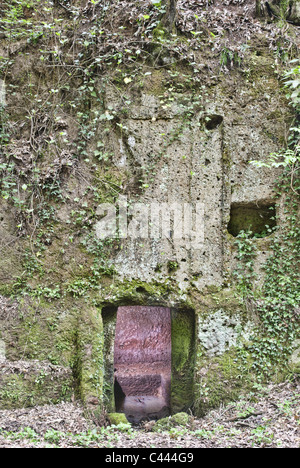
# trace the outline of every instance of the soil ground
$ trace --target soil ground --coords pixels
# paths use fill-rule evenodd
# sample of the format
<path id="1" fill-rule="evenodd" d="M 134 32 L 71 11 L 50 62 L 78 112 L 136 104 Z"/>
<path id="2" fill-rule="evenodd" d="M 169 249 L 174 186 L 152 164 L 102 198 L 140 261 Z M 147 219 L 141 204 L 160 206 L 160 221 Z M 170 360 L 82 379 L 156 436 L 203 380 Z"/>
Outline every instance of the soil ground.
<path id="1" fill-rule="evenodd" d="M 53 447 L 68 448 L 79 447 L 102 448 L 218 448 L 247 448 L 251 447 L 266 448 L 300 448 L 300 382 L 296 383 L 287 383 L 258 388 L 256 392 L 211 412 L 201 419 L 190 418 L 189 426 L 179 426 L 167 429 L 163 432 L 153 432 L 153 423 L 146 423 L 142 428 L 132 428 L 126 425 L 116 426 L 99 426 L 85 417 L 83 408 L 79 404 L 65 403 L 55 406 L 51 405 L 39 407 L 0 412 L 0 448 L 42 448 Z"/>

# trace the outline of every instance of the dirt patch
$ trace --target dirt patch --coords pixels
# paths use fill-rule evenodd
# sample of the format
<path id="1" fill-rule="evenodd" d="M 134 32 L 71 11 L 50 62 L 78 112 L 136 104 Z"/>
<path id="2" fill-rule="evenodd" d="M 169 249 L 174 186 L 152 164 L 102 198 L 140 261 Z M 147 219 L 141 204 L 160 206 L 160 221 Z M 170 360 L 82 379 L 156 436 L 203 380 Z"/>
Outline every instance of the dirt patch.
<path id="1" fill-rule="evenodd" d="M 300 384 L 285 383 L 280 385 L 263 388 L 257 394 L 251 393 L 246 397 L 210 413 L 202 419 L 198 420 L 191 418 L 189 425 L 176 427 L 162 433 L 151 433 L 153 427 L 148 423 L 138 430 L 120 428 L 106 427 L 98 427 L 92 422 L 87 420 L 84 415 L 84 408 L 75 404 L 62 404 L 55 406 L 46 406 L 23 410 L 5 411 L 0 411 L 0 448 L 43 448 L 49 446 L 56 446 L 64 448 L 71 448 L 75 446 L 97 448 L 125 448 L 130 449 L 155 447 L 160 448 L 246 448 L 251 447 L 300 448 L 300 410 L 299 406 Z"/>

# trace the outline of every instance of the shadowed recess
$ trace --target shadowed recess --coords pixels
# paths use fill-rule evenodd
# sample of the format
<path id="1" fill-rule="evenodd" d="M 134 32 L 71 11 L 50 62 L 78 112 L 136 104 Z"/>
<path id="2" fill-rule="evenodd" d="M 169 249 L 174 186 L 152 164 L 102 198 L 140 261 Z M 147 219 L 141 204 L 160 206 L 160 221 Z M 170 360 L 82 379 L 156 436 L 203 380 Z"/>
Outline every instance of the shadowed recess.
<path id="1" fill-rule="evenodd" d="M 235 237 L 239 236 L 240 231 L 252 231 L 252 237 L 265 237 L 269 235 L 268 229 L 274 228 L 276 225 L 276 211 L 275 204 L 262 201 L 256 201 L 258 202 L 244 203 L 233 203 L 231 206 L 230 221 L 228 225 L 228 232 Z"/>

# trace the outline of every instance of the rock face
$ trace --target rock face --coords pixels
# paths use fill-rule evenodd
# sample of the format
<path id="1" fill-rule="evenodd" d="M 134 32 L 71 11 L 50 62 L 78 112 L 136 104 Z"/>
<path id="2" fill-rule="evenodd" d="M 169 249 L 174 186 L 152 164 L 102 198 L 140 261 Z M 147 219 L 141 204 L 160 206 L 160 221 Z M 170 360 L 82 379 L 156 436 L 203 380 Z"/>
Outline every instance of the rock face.
<path id="1" fill-rule="evenodd" d="M 48 404 L 50 401 L 55 404 L 69 399 L 73 393 L 73 378 L 70 369 L 52 365 L 48 362 L 32 361 L 0 362 L 0 407 L 3 409 L 17 408 L 25 406 L 41 405 Z M 9 399 L 7 397 L 8 393 Z"/>
<path id="2" fill-rule="evenodd" d="M 158 362 L 167 367 L 170 363 L 171 355 L 171 322 L 170 309 L 158 307 L 150 307 L 126 306 L 118 309 L 115 346 L 115 365 L 124 364 L 137 364 L 145 362 L 150 364 Z"/>
<path id="3" fill-rule="evenodd" d="M 258 19 L 253 0 L 203 2 L 182 0 L 168 2 L 170 23 L 166 25 L 160 11 L 150 1 L 107 2 L 107 11 L 98 3 L 73 0 L 69 10 L 51 1 L 46 9 L 27 6 L 12 25 L 14 15 L 7 1 L 0 14 L 0 29 L 18 31 L 11 38 L 0 32 L 0 376 L 0 408 L 35 405 L 72 398 L 73 391 L 94 413 L 124 411 L 133 422 L 192 409 L 199 415 L 225 401 L 235 399 L 250 386 L 251 375 L 241 380 L 240 372 L 255 323 L 259 322 L 255 309 L 237 294 L 245 269 L 250 268 L 253 288 L 259 288 L 264 282 L 264 266 L 272 254 L 271 238 L 264 225 L 283 227 L 285 216 L 282 198 L 275 202 L 276 180 L 282 170 L 249 164 L 254 160 L 264 163 L 270 154 L 284 148 L 292 115 L 281 83 L 287 56 L 293 53 L 292 41 L 299 39 L 299 29 L 290 24 L 286 38 L 273 16 Z M 247 264 L 240 264 L 237 241 L 240 232 L 252 228 L 251 247 L 255 253 Z M 297 23 L 299 1 L 290 1 L 288 15 Z M 83 19 L 74 31 L 74 20 Z M 53 46 L 54 33 L 58 46 Z"/>
<path id="4" fill-rule="evenodd" d="M 222 355 L 227 350 L 237 345 L 238 339 L 242 337 L 245 339 L 249 338 L 251 329 L 251 322 L 242 326 L 239 316 L 228 316 L 223 310 L 219 310 L 204 320 L 200 318 L 199 329 L 199 334 L 198 336 L 201 344 L 204 348 L 209 356 Z"/>
<path id="5" fill-rule="evenodd" d="M 234 239 L 225 235 L 230 226 L 234 227 L 230 233 L 236 236 L 238 230 L 257 227 L 257 234 L 261 234 L 265 224 L 275 213 L 269 210 L 273 205 L 275 169 L 259 168 L 249 164 L 249 160 L 260 160 L 278 149 L 278 139 L 283 131 L 281 120 L 272 117 L 275 104 L 273 93 L 274 81 L 268 74 L 272 63 L 265 57 L 256 57 L 253 62 L 265 84 L 264 99 L 257 100 L 257 89 L 239 81 L 239 91 L 230 89 L 235 96 L 224 95 L 223 83 L 214 87 L 214 98 L 203 111 L 197 112 L 190 118 L 188 125 L 183 125 L 185 102 L 193 97 L 174 93 L 172 100 L 167 106 L 161 104 L 161 99 L 143 89 L 132 101 L 126 112 L 121 136 L 112 132 L 108 138 L 109 144 L 113 149 L 113 165 L 130 173 L 139 172 L 139 178 L 145 181 L 143 190 L 136 194 L 129 189 L 126 200 L 128 207 L 128 235 L 122 242 L 122 250 L 115 256 L 114 265 L 120 277 L 148 282 L 155 280 L 161 281 L 169 274 L 168 261 L 173 265 L 172 275 L 182 291 L 188 289 L 191 279 L 199 291 L 208 286 L 222 286 L 224 279 L 224 270 L 233 268 L 233 259 L 230 253 Z M 113 88 L 107 88 L 106 106 L 115 112 L 123 105 L 118 94 Z M 153 235 L 153 205 L 160 207 L 160 235 Z M 263 129 L 257 115 L 266 115 Z M 185 222 L 191 227 L 191 236 L 185 233 Z M 139 232 L 138 239 L 133 236 L 134 227 Z M 174 226 L 180 226 L 174 235 Z M 173 213 L 177 206 L 178 217 Z M 172 138 L 177 132 L 179 137 Z"/>
<path id="6" fill-rule="evenodd" d="M 296 340 L 294 343 L 294 348 L 295 348 L 293 353 L 291 356 L 290 361 L 290 365 L 298 369 L 297 370 L 298 374 L 300 370 L 300 340 Z"/>

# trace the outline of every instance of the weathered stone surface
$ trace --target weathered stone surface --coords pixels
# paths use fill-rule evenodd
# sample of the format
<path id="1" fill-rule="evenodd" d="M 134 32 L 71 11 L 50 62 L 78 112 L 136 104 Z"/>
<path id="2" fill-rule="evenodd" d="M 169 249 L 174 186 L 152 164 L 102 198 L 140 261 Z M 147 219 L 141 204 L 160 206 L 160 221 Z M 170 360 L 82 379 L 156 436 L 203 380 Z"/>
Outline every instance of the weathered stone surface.
<path id="1" fill-rule="evenodd" d="M 229 316 L 225 311 L 220 309 L 210 315 L 205 319 L 199 318 L 199 331 L 198 336 L 201 344 L 208 356 L 222 355 L 225 351 L 229 350 L 231 346 L 236 346 L 238 341 L 242 339 L 248 341 L 253 325 L 249 320 L 246 324 L 242 323 L 241 317 L 234 315 Z"/>
<path id="2" fill-rule="evenodd" d="M 0 328 L 0 359 L 50 362 L 68 370 L 72 367 L 77 395 L 93 411 L 104 407 L 114 412 L 114 344 L 117 307 L 126 305 L 153 306 L 171 308 L 172 366 L 171 411 L 178 412 L 192 407 L 200 414 L 224 401 L 235 399 L 249 383 L 240 379 L 239 360 L 234 348 L 249 337 L 252 322 L 241 304 L 234 303 L 235 238 L 227 230 L 233 205 L 255 205 L 272 200 L 278 170 L 254 167 L 248 161 L 264 159 L 284 146 L 291 117 L 279 77 L 283 70 L 272 49 L 281 32 L 253 17 L 254 2 L 233 2 L 229 9 L 210 4 L 206 9 L 194 4 L 191 16 L 179 15 L 178 22 L 184 35 L 174 36 L 174 56 L 168 53 L 169 41 L 159 42 L 164 33 L 157 28 L 155 44 L 145 41 L 146 61 L 125 86 L 124 76 L 129 70 L 120 63 L 116 70 L 97 63 L 95 74 L 83 92 L 81 77 L 71 75 L 62 89 L 54 89 L 50 57 L 40 57 L 40 47 L 34 47 L 35 40 L 43 42 L 46 35 L 28 40 L 0 41 L 0 56 L 9 60 L 5 82 L 0 81 L 0 104 L 7 100 L 8 126 L 13 138 L 1 162 L 1 172 L 8 160 L 16 164 L 15 172 L 0 185 L 13 187 L 8 199 L 2 194 L 0 204 Z M 204 218 L 195 227 L 205 232 L 202 244 L 196 248 L 188 237 L 174 238 L 174 220 L 164 235 L 142 239 L 114 239 L 109 243 L 96 242 L 96 226 L 103 214 L 96 204 L 109 202 L 115 204 L 120 193 L 128 198 L 129 210 L 136 201 L 146 207 L 154 202 L 162 204 L 162 218 L 166 220 L 166 205 L 177 203 L 195 208 L 198 202 L 204 204 Z M 167 411 L 163 394 L 165 369 L 163 341 L 137 327 L 134 321 L 127 329 L 128 346 L 118 349 L 124 360 L 119 369 L 120 384 L 128 395 L 123 403 L 132 411 L 132 398 L 146 398 L 134 407 L 145 415 Z M 3 404 L 27 405 L 29 397 L 42 402 L 53 395 L 50 383 L 25 366 L 25 372 L 3 372 Z M 222 35 L 192 36 L 196 17 L 194 7 L 207 16 L 201 23 L 209 31 L 222 31 L 227 19 L 240 30 L 234 32 L 244 42 L 231 43 L 232 34 L 224 49 L 217 49 Z M 256 285 L 263 281 L 263 267 L 271 252 L 268 239 L 256 239 L 257 254 L 253 268 L 257 276 Z M 153 346 L 143 346 L 141 369 L 128 371 L 140 342 L 148 340 Z M 238 62 L 221 66 L 220 59 L 228 47 L 239 52 Z M 289 15 L 297 21 L 299 2 L 291 1 Z M 94 26 L 87 15 L 81 32 L 83 38 Z M 164 322 L 153 312 L 152 318 L 164 336 Z M 52 111 L 41 105 L 45 95 L 54 106 Z M 78 64 L 66 55 L 67 71 Z M 228 286 L 229 301 L 220 297 Z M 112 310 L 102 321 L 101 309 Z M 56 140 L 40 153 L 35 149 Z M 283 206 L 276 209 L 280 225 Z M 81 144 L 87 144 L 82 155 L 78 157 Z M 181 49 L 186 59 L 176 61 Z M 60 398 L 61 392 L 57 383 L 55 398 Z M 164 367 L 154 365 L 161 356 Z M 291 39 L 298 31 L 291 26 Z M 215 12 L 213 28 L 208 23 Z M 132 16 L 131 23 L 143 27 Z M 113 273 L 107 266 L 109 262 L 115 267 Z M 3 296 L 19 297 L 15 302 Z M 40 92 L 42 99 L 32 97 Z M 83 52 L 93 53 L 88 46 Z M 30 171 L 34 176 L 29 185 Z M 67 13 L 64 20 L 68 28 Z"/>
<path id="3" fill-rule="evenodd" d="M 204 229 L 205 240 L 204 245 L 196 250 L 192 248 L 192 254 L 190 241 L 186 238 L 169 240 L 165 238 L 151 239 L 146 239 L 141 242 L 132 240 L 124 241 L 124 247 L 116 259 L 115 264 L 121 276 L 136 277 L 148 281 L 154 276 L 161 277 L 161 274 L 155 274 L 153 270 L 167 259 L 176 261 L 180 267 L 173 274 L 177 278 L 182 289 L 186 289 L 187 285 L 185 281 L 192 273 L 196 274 L 202 279 L 196 280 L 200 287 L 204 284 L 219 284 L 221 280 L 221 251 L 222 245 L 221 234 L 218 228 L 220 224 L 220 203 L 222 196 L 222 145 L 221 128 L 217 128 L 209 134 L 199 131 L 196 119 L 193 126 L 182 130 L 182 134 L 176 143 L 169 146 L 166 156 L 160 157 L 152 173 L 146 177 L 154 180 L 145 191 L 144 195 L 139 197 L 139 203 L 144 203 L 147 207 L 152 203 L 166 203 L 170 205 L 174 203 L 185 204 L 190 203 L 194 210 L 196 200 L 205 205 L 205 213 L 204 226 L 198 226 L 197 229 Z M 131 146 L 127 143 L 123 143 L 121 149 L 115 144 L 115 159 L 117 164 L 126 163 L 125 167 L 129 170 L 134 166 L 142 168 L 151 165 L 151 160 L 159 155 L 164 143 L 181 124 L 178 115 L 169 120 L 162 120 L 156 117 L 154 121 L 132 119 L 126 121 L 127 134 L 123 136 L 123 141 L 131 142 Z M 191 174 L 198 174 L 194 178 Z"/>
<path id="4" fill-rule="evenodd" d="M 145 370 L 146 365 L 141 369 L 136 369 L 137 375 L 133 375 L 129 376 L 125 373 L 128 368 L 126 365 L 126 369 L 121 369 L 123 368 L 117 365 L 117 380 L 126 396 L 145 395 L 150 396 L 157 393 L 159 388 L 162 386 L 162 379 L 161 375 L 157 374 L 151 374 Z"/>
<path id="5" fill-rule="evenodd" d="M 71 369 L 53 365 L 48 362 L 36 361 L 17 361 L 15 362 L 5 361 L 0 363 L 0 409 L 9 409 L 21 407 L 28 407 L 46 404 L 50 402 L 57 403 L 70 400 L 73 393 L 74 382 Z"/>
<path id="6" fill-rule="evenodd" d="M 121 136 L 110 134 L 110 144 L 114 150 L 113 160 L 115 165 L 135 174 L 146 183 L 143 191 L 137 194 L 128 186 L 128 203 L 134 203 L 137 198 L 147 211 L 152 203 L 189 203 L 195 210 L 196 202 L 203 203 L 204 207 L 203 225 L 196 228 L 204 230 L 204 243 L 195 249 L 186 237 L 181 239 L 165 238 L 134 240 L 129 238 L 123 242 L 114 264 L 122 278 L 146 281 L 163 279 L 168 273 L 166 260 L 171 260 L 179 266 L 172 271 L 172 276 L 184 292 L 191 278 L 198 289 L 211 285 L 220 286 L 223 281 L 224 265 L 227 261 L 227 251 L 233 247 L 222 235 L 222 230 L 227 228 L 232 203 L 259 203 L 271 200 L 274 195 L 274 181 L 278 171 L 265 168 L 258 168 L 250 164 L 248 160 L 261 160 L 278 149 L 279 138 L 285 133 L 281 121 L 269 117 L 279 103 L 273 95 L 274 79 L 265 75 L 265 99 L 257 101 L 254 88 L 243 88 L 243 98 L 224 98 L 224 89 L 215 89 L 214 102 L 208 105 L 205 114 L 206 128 L 199 127 L 199 121 L 203 121 L 203 114 L 193 116 L 188 126 L 182 126 L 179 109 L 185 109 L 180 104 L 180 95 L 165 109 L 155 96 L 142 94 L 140 103 L 133 99 L 134 104 L 129 107 Z M 110 107 L 117 109 L 122 105 L 118 95 L 112 87 L 108 94 Z M 254 65 L 268 73 L 272 63 L 264 57 L 257 57 Z M 174 142 L 166 145 L 166 152 L 161 152 L 166 141 L 171 140 L 178 127 L 180 133 Z M 263 131 L 259 122 L 258 115 L 266 115 Z"/>
<path id="7" fill-rule="evenodd" d="M 152 363 L 160 362 L 170 366 L 171 354 L 171 328 L 170 309 L 157 307 L 133 306 L 127 306 L 125 307 L 119 307 L 117 319 L 115 349 L 115 365 L 121 364 Z"/>

